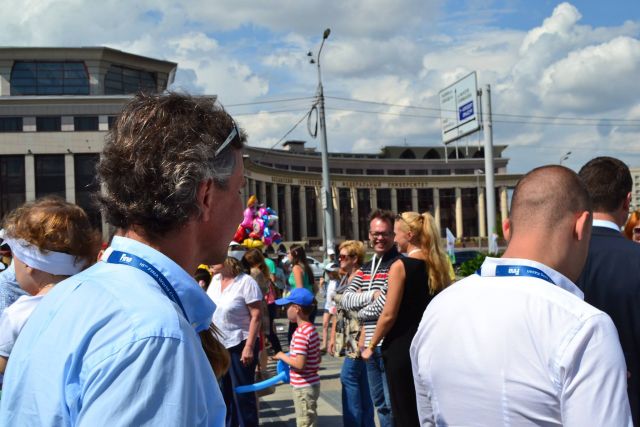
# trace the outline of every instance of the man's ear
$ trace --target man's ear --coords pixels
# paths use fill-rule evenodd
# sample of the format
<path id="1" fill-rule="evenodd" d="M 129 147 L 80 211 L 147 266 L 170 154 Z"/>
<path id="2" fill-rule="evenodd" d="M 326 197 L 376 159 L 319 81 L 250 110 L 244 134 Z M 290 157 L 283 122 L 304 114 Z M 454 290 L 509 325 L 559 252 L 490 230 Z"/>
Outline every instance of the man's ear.
<path id="1" fill-rule="evenodd" d="M 503 235 L 506 241 L 509 241 L 511 236 L 510 237 L 511 231 L 510 229 L 511 227 L 509 218 L 505 218 L 502 222 L 502 225 Z"/>
<path id="2" fill-rule="evenodd" d="M 205 222 L 208 222 L 212 217 L 212 209 L 214 204 L 216 189 L 215 185 L 212 179 L 200 182 L 197 191 L 197 202 L 199 206 L 200 210 L 200 219 Z"/>
<path id="3" fill-rule="evenodd" d="M 574 233 L 578 241 L 589 238 L 591 230 L 592 224 L 592 215 L 588 211 L 584 211 L 578 215 L 576 219 Z"/>

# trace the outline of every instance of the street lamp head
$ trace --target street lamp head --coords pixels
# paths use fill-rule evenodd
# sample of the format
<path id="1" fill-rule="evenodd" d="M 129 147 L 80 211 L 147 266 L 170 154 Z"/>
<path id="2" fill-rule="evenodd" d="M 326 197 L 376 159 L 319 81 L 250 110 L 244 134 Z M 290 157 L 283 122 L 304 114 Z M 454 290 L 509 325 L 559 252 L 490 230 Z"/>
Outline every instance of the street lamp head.
<path id="1" fill-rule="evenodd" d="M 327 39 L 329 36 L 331 31 L 328 27 L 327 30 L 326 28 L 323 34 L 323 39 Z"/>
<path id="2" fill-rule="evenodd" d="M 307 55 L 308 57 L 312 57 L 313 55 L 311 51 L 308 51 Z"/>
<path id="3" fill-rule="evenodd" d="M 316 62 L 313 58 L 309 60 L 310 64 L 315 64 Z"/>

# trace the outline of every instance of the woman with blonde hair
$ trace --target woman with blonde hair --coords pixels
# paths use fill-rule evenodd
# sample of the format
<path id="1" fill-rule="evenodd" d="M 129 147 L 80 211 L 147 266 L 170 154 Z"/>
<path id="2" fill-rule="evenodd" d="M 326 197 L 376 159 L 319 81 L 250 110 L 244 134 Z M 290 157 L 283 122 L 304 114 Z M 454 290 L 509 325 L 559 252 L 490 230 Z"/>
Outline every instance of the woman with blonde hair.
<path id="1" fill-rule="evenodd" d="M 6 364 L 17 338 L 33 311 L 44 296 L 59 282 L 83 270 L 93 264 L 100 247 L 100 238 L 83 209 L 59 198 L 48 197 L 27 203 L 10 213 L 4 221 L 3 240 L 11 247 L 17 282 L 28 295 L 22 296 L 3 311 L 0 317 L 0 374 L 4 373 Z"/>
<path id="2" fill-rule="evenodd" d="M 640 210 L 634 210 L 629 217 L 625 225 L 623 230 L 623 234 L 629 239 L 634 241 L 640 243 Z"/>
<path id="3" fill-rule="evenodd" d="M 411 343 L 427 305 L 435 295 L 451 283 L 447 256 L 442 247 L 439 228 L 430 213 L 406 212 L 397 216 L 394 227 L 396 246 L 405 256 L 396 261 L 390 268 L 385 306 L 379 319 L 369 346 L 363 351 L 362 356 L 366 359 L 370 357 L 374 348 L 384 339 L 382 346 L 382 353 L 389 389 L 392 411 L 396 425 L 415 426 L 419 425 L 415 391 L 409 351 Z"/>

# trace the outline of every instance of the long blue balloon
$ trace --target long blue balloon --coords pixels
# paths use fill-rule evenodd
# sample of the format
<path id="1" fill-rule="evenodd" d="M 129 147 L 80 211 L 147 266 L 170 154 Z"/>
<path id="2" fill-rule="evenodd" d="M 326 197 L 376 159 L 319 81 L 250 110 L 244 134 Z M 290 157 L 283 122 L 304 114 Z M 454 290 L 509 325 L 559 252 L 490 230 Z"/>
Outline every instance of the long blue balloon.
<path id="1" fill-rule="evenodd" d="M 255 392 L 267 388 L 271 386 L 276 385 L 282 381 L 284 383 L 288 383 L 290 378 L 289 375 L 289 365 L 280 360 L 279 360 L 277 364 L 277 374 L 273 377 L 255 384 L 240 386 L 236 387 L 235 390 L 236 393 L 244 393 Z"/>

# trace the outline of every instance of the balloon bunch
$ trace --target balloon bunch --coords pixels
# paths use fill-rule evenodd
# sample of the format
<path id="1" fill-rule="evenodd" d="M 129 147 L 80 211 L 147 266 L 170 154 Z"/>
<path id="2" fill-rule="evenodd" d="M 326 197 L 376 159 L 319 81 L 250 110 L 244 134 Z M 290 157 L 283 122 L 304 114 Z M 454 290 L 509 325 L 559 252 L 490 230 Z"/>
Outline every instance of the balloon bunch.
<path id="1" fill-rule="evenodd" d="M 282 236 L 277 232 L 278 222 L 278 217 L 276 213 L 272 208 L 259 204 L 256 196 L 253 195 L 248 198 L 243 220 L 238 227 L 233 239 L 235 242 L 239 243 L 248 248 L 260 248 L 271 245 L 274 242 L 278 244 L 282 241 Z"/>

